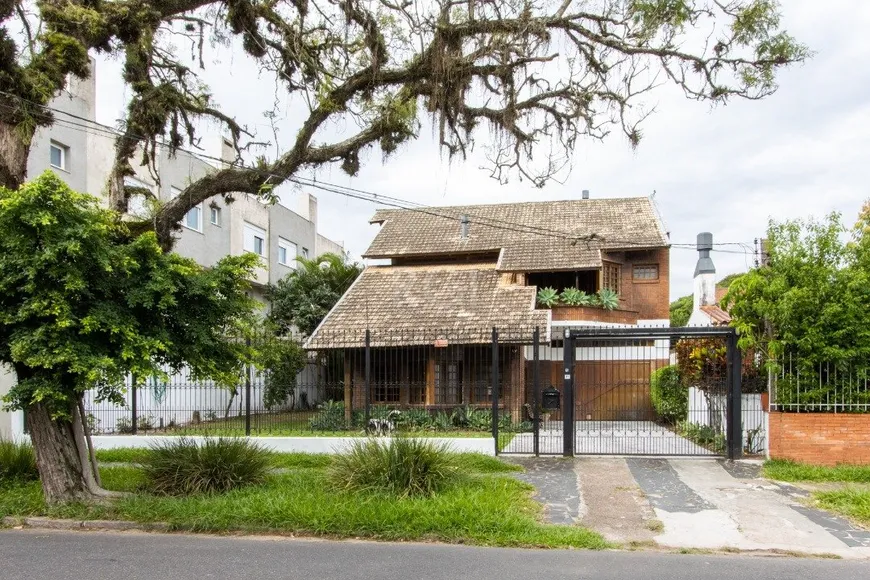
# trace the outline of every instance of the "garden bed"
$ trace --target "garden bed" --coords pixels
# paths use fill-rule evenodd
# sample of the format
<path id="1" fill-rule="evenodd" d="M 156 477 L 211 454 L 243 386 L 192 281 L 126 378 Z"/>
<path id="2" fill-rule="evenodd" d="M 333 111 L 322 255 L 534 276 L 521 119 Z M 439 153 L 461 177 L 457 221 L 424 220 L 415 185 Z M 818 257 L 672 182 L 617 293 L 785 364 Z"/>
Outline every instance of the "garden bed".
<path id="1" fill-rule="evenodd" d="M 144 480 L 142 472 L 135 464 L 147 450 L 115 450 L 98 452 L 101 461 L 123 461 L 129 465 L 101 466 L 102 481 L 107 488 L 134 494 L 109 505 L 89 506 L 75 504 L 59 507 L 46 507 L 38 482 L 0 484 L 0 516 L 42 516 L 88 520 L 124 520 L 145 523 L 166 522 L 171 529 L 195 532 L 236 532 L 372 538 L 386 540 L 427 540 L 484 545 L 553 548 L 604 548 L 608 545 L 598 534 L 577 526 L 554 526 L 540 523 L 541 505 L 532 499 L 533 488 L 509 475 L 518 467 L 474 453 L 456 456 L 463 474 L 456 483 L 432 496 L 403 498 L 370 493 L 334 491 L 325 476 L 332 457 L 300 454 L 274 454 L 274 467 L 280 470 L 270 474 L 265 483 L 221 494 L 180 497 L 157 496 L 142 490 Z"/>

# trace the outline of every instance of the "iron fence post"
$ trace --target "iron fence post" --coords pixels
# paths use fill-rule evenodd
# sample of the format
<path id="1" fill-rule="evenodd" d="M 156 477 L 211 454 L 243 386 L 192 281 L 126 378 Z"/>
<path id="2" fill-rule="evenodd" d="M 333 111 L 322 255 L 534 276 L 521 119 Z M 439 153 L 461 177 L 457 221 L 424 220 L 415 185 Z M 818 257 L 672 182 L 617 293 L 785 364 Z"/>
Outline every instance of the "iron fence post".
<path id="1" fill-rule="evenodd" d="M 739 459 L 742 455 L 743 445 L 741 397 L 742 385 L 742 356 L 738 347 L 736 332 L 731 332 L 727 338 L 727 350 L 726 357 L 727 365 L 726 380 L 728 388 L 726 417 L 727 421 L 726 434 L 728 459 L 732 460 Z"/>
<path id="2" fill-rule="evenodd" d="M 246 374 L 245 383 L 245 436 L 248 437 L 251 435 L 251 392 L 252 388 L 251 381 L 251 371 L 252 369 L 250 364 L 245 365 Z M 250 350 L 251 342 L 250 338 L 246 338 L 246 345 Z"/>
<path id="3" fill-rule="evenodd" d="M 574 360 L 575 356 L 574 337 L 570 329 L 566 329 L 564 333 L 563 348 L 564 370 L 563 395 L 563 455 L 567 457 L 574 457 Z"/>
<path id="4" fill-rule="evenodd" d="M 532 414 L 533 426 L 533 439 L 534 453 L 536 457 L 540 455 L 540 447 L 539 443 L 540 431 L 540 383 L 539 362 L 540 328 L 536 327 L 533 334 L 533 410 Z"/>
<path id="5" fill-rule="evenodd" d="M 138 401 L 136 381 L 134 376 L 133 381 L 131 389 L 131 410 L 132 418 L 131 433 L 135 436 L 138 432 Z"/>
<path id="6" fill-rule="evenodd" d="M 365 335 L 365 382 L 364 386 L 365 404 L 365 421 L 366 429 L 371 418 L 370 415 L 371 410 L 370 408 L 371 394 L 370 385 L 371 360 L 370 337 L 370 330 L 366 328 Z"/>
<path id="7" fill-rule="evenodd" d="M 496 327 L 492 328 L 492 386 L 491 390 L 492 404 L 492 433 L 494 441 L 496 454 L 499 453 L 498 443 L 499 427 L 499 366 L 498 339 L 498 331 Z"/>

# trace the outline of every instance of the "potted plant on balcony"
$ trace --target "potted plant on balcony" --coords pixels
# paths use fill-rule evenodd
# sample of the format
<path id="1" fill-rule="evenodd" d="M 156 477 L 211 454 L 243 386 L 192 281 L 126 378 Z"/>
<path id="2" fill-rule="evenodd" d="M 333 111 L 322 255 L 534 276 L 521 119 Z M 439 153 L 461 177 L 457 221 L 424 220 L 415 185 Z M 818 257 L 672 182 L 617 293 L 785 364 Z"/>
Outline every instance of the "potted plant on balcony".
<path id="1" fill-rule="evenodd" d="M 619 297 L 617 293 L 609 289 L 602 289 L 597 293 L 598 305 L 604 309 L 610 311 L 617 309 L 619 305 Z"/>
<path id="2" fill-rule="evenodd" d="M 554 288 L 550 287 L 540 288 L 537 294 L 537 301 L 542 307 L 551 308 L 559 303 L 559 294 Z"/>
<path id="3" fill-rule="evenodd" d="M 590 295 L 583 291 L 576 288 L 566 288 L 559 296 L 561 303 L 571 306 L 587 307 L 596 305 L 596 300 L 594 296 Z"/>

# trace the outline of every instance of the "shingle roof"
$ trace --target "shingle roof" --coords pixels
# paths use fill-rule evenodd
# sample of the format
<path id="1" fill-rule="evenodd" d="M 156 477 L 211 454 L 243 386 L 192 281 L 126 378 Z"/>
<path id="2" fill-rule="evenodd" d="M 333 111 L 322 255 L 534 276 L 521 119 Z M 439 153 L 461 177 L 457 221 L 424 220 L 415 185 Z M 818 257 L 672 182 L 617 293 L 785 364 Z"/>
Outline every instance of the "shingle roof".
<path id="1" fill-rule="evenodd" d="M 507 340 L 530 339 L 535 326 L 540 328 L 545 341 L 549 325 L 549 311 L 535 309 L 535 287 L 507 285 L 493 266 L 457 265 L 453 266 L 368 266 L 304 345 L 309 349 L 362 347 L 365 329 L 371 329 L 371 346 L 430 345 L 437 339 L 447 339 L 454 344 L 484 344 L 490 342 L 492 327 L 498 327 Z"/>
<path id="2" fill-rule="evenodd" d="M 669 243 L 651 198 L 620 198 L 441 207 L 416 210 L 378 210 L 371 223 L 382 223 L 381 229 L 364 255 L 368 258 L 386 258 L 435 255 L 449 253 L 468 253 L 502 251 L 497 268 L 504 271 L 546 271 L 596 268 L 601 266 L 601 249 L 621 249 L 666 247 Z M 460 233 L 460 219 L 464 214 L 470 221 L 468 237 L 463 239 Z"/>

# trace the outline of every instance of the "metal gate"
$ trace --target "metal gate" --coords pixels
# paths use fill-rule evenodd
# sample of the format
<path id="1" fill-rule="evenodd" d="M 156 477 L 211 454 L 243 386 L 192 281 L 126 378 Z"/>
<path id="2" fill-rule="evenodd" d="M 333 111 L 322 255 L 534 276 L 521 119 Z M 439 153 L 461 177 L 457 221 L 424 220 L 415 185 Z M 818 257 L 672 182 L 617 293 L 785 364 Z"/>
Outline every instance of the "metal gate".
<path id="1" fill-rule="evenodd" d="M 743 430 L 741 423 L 741 375 L 742 361 L 734 329 L 724 327 L 686 328 L 579 328 L 565 328 L 561 338 L 555 330 L 549 344 L 540 344 L 537 332 L 528 350 L 528 371 L 526 375 L 528 420 L 525 428 L 497 429 L 506 417 L 498 417 L 494 406 L 494 432 L 499 452 L 542 455 L 565 455 L 724 456 L 735 459 L 742 454 Z M 552 409 L 554 394 L 558 402 L 558 409 Z"/>

